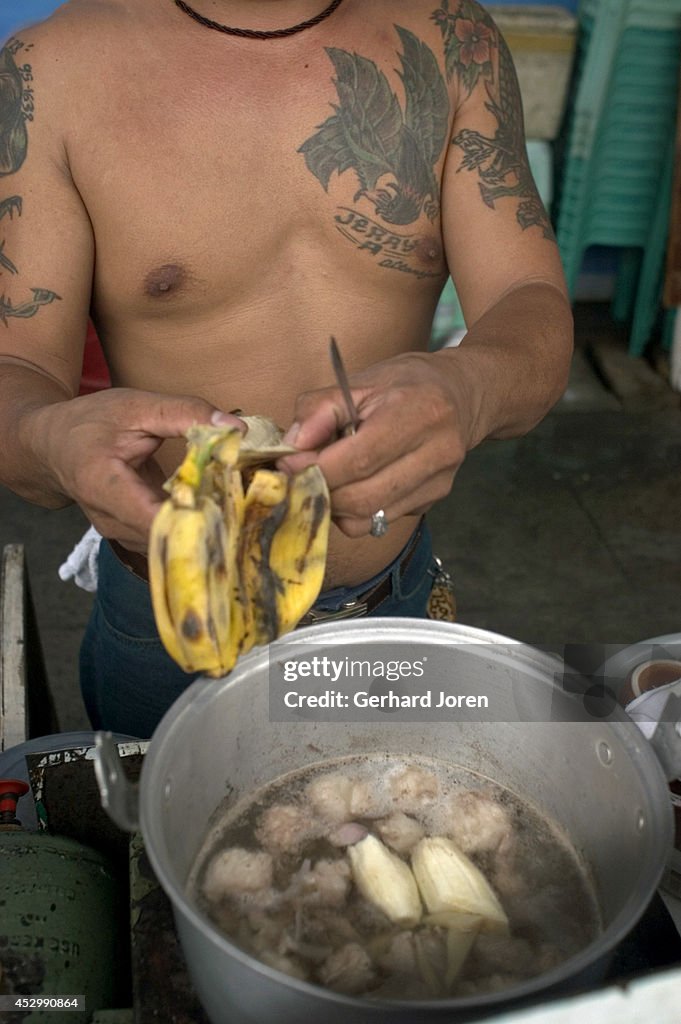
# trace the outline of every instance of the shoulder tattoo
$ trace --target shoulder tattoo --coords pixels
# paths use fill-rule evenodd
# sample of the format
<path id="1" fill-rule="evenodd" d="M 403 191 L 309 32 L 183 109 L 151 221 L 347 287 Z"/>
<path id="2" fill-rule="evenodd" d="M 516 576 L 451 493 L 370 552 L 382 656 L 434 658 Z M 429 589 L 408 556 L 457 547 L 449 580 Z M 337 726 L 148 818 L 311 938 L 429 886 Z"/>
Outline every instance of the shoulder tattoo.
<path id="1" fill-rule="evenodd" d="M 26 158 L 28 147 L 28 134 L 27 123 L 33 120 L 34 110 L 33 77 L 31 64 L 25 60 L 32 45 L 25 46 L 18 38 L 12 38 L 0 52 L 0 178 L 14 174 L 20 169 Z M 44 288 L 30 288 L 31 298 L 15 305 L 0 282 L 0 320 L 6 325 L 10 317 L 26 318 L 34 315 L 40 307 L 60 298 L 56 293 Z M 0 198 L 0 219 L 20 217 L 22 213 L 22 196 L 11 194 Z M 5 250 L 5 239 L 0 237 L 0 281 L 7 275 L 19 275 L 18 268 Z"/>
<path id="2" fill-rule="evenodd" d="M 483 83 L 487 96 L 486 106 L 497 122 L 497 130 L 491 137 L 472 129 L 462 129 L 451 142 L 462 150 L 463 158 L 459 170 L 478 172 L 481 198 L 493 210 L 497 201 L 511 196 L 519 200 L 516 217 L 521 228 L 540 227 L 545 237 L 555 242 L 550 221 L 538 194 L 527 158 L 521 98 L 512 58 L 505 42 L 486 13 L 473 0 L 455 0 L 455 9 L 451 11 L 449 0 L 442 0 L 442 4 L 432 15 L 442 34 L 445 53 L 446 72 L 449 80 L 456 76 L 466 94 L 470 95 L 479 83 Z"/>
<path id="3" fill-rule="evenodd" d="M 11 174 L 17 171 L 23 163 L 27 153 L 28 135 L 26 123 L 33 119 L 34 105 L 32 83 L 33 79 L 31 65 L 26 62 L 19 65 L 15 59 L 24 44 L 19 40 L 13 37 L 0 52 L 0 176 Z"/>

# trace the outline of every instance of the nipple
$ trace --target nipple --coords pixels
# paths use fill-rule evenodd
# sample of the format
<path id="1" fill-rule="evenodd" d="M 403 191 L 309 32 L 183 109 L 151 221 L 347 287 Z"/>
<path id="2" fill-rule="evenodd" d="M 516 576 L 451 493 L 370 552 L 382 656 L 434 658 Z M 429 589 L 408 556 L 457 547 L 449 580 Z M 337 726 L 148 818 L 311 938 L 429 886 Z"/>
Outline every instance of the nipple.
<path id="1" fill-rule="evenodd" d="M 148 273 L 145 279 L 144 289 L 146 294 L 154 298 L 163 297 L 178 290 L 186 281 L 186 271 L 181 265 L 173 264 L 165 264 L 154 269 Z"/>
<path id="2" fill-rule="evenodd" d="M 416 240 L 414 250 L 415 254 L 421 263 L 427 266 L 439 266 L 442 260 L 443 254 L 442 246 L 439 240 L 433 236 L 421 236 Z"/>

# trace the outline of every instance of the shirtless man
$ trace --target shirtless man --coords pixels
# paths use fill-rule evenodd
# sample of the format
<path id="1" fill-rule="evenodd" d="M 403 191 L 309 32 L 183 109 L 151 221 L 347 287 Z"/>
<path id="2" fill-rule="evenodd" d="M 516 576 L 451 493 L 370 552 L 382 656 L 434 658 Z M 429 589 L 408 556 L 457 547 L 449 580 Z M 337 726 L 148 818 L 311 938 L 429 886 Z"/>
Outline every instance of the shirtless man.
<path id="1" fill-rule="evenodd" d="M 95 725 L 146 735 L 190 677 L 168 680 L 171 666 L 144 664 L 154 625 L 133 603 L 146 601 L 143 554 L 164 481 L 178 462 L 187 426 L 236 408 L 273 417 L 300 450 L 290 467 L 317 459 L 330 486 L 334 521 L 324 590 L 354 597 L 407 549 L 422 513 L 447 494 L 466 453 L 484 439 L 514 437 L 534 427 L 565 388 L 572 345 L 572 320 L 557 247 L 527 166 L 518 89 L 508 51 L 486 11 L 467 0 L 336 0 L 325 8 L 323 0 L 197 0 L 194 9 L 178 0 L 71 0 L 46 21 L 8 41 L 0 62 L 0 430 L 3 437 L 0 480 L 26 499 L 50 508 L 76 502 L 118 553 L 102 550 L 96 626 L 84 658 L 86 704 Z M 469 329 L 461 346 L 427 353 L 433 314 L 448 272 L 453 276 Z M 114 388 L 77 398 L 89 311 L 107 356 Z M 333 333 L 343 352 L 362 422 L 355 436 L 341 436 L 349 416 L 331 373 L 327 343 Z M 123 651 L 112 652 L 101 632 L 109 627 L 120 640 L 126 610 L 131 620 Z M 101 576 L 117 572 L 127 580 L 106 588 Z M 233 34 L 221 24 L 257 34 Z"/>

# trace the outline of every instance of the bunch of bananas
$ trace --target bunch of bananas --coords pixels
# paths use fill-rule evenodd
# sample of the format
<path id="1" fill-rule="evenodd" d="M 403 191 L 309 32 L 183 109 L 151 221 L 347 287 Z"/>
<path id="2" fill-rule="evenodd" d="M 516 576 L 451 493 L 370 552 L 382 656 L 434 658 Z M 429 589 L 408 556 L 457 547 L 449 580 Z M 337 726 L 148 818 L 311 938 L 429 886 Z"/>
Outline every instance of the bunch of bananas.
<path id="1" fill-rule="evenodd" d="M 252 646 L 269 643 L 295 627 L 317 598 L 324 576 L 331 504 L 325 479 L 315 464 L 292 476 L 271 468 L 276 459 L 295 450 L 281 444 L 281 432 L 268 418 L 243 416 L 248 428 L 245 436 L 233 428 L 196 425 L 187 432 L 187 455 L 165 486 L 169 494 L 152 523 L 149 547 L 149 572 L 152 603 L 159 633 L 169 655 L 187 672 L 201 671 L 210 676 L 224 676 Z"/>

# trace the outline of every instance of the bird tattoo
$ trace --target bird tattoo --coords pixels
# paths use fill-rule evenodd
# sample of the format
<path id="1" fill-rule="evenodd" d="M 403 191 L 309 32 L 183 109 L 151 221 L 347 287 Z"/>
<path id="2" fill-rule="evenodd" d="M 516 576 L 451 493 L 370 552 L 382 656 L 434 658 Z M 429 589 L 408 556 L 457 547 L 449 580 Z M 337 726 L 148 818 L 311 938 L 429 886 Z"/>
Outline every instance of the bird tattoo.
<path id="1" fill-rule="evenodd" d="M 336 48 L 326 48 L 336 73 L 334 80 L 339 102 L 333 105 L 335 111 L 300 148 L 308 168 L 327 191 L 332 173 L 354 171 L 359 185 L 353 201 L 363 197 L 372 203 L 377 215 L 389 224 L 406 225 L 415 222 L 423 211 L 432 222 L 440 211 L 440 188 L 434 169 L 447 139 L 449 108 L 447 87 L 432 51 L 409 30 L 395 25 L 402 44 L 400 77 L 405 91 L 404 110 L 384 74 L 371 59 Z"/>

